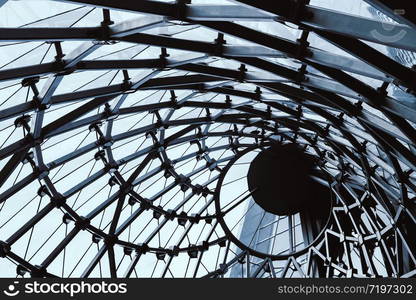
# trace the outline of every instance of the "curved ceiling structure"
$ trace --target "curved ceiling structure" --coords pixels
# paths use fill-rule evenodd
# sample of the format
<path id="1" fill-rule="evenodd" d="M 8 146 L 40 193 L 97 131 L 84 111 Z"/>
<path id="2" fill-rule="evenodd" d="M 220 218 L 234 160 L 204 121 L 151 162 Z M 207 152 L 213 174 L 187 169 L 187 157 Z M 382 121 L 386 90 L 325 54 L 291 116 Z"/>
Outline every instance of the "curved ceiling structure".
<path id="1" fill-rule="evenodd" d="M 416 21 L 408 2 L 380 0 L 188 1 L 112 1 L 102 0 L 66 1 L 0 1 L 0 267 L 3 277 L 404 277 L 416 276 L 416 246 L 413 239 L 416 228 L 416 70 Z"/>

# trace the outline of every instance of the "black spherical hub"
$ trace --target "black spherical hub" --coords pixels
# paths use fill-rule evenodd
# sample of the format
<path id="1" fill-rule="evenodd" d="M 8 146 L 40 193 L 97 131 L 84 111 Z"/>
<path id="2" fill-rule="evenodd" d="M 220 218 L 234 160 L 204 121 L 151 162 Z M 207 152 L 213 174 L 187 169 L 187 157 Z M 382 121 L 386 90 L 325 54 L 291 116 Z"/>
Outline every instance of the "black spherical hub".
<path id="1" fill-rule="evenodd" d="M 323 211 L 327 212 L 330 204 L 330 196 L 328 188 L 317 182 L 312 177 L 316 171 L 314 167 L 315 162 L 312 156 L 306 153 L 298 146 L 294 144 L 287 144 L 283 145 L 275 145 L 259 153 L 251 163 L 247 176 L 248 186 L 256 203 L 267 212 L 280 216 L 291 215 L 307 210 L 315 215 Z"/>
<path id="2" fill-rule="evenodd" d="M 237 246 L 259 257 L 275 259 L 285 259 L 290 256 L 297 257 L 304 254 L 309 247 L 322 241 L 323 232 L 330 222 L 333 199 L 329 184 L 331 180 L 326 170 L 317 167 L 319 156 L 310 151 L 306 152 L 303 147 L 293 144 L 273 144 L 260 148 L 254 146 L 241 152 L 226 165 L 217 184 L 215 198 L 216 211 L 219 223 L 224 231 Z M 245 184 L 241 184 L 240 180 L 244 180 Z"/>

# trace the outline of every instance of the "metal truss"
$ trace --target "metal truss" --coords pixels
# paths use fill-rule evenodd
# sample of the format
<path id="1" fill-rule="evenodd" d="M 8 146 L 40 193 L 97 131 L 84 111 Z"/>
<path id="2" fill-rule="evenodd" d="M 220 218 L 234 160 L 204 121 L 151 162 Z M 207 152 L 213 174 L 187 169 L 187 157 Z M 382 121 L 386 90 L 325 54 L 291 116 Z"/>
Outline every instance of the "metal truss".
<path id="1" fill-rule="evenodd" d="M 416 72 L 414 67 L 404 65 L 378 50 L 380 45 L 405 51 L 416 51 L 416 18 L 405 2 L 374 0 L 365 1 L 398 22 L 389 23 L 314 6 L 305 0 L 277 1 L 262 0 L 202 5 L 180 0 L 174 2 L 89 0 L 85 1 L 50 1 L 61 6 L 67 3 L 80 5 L 62 15 L 81 22 L 93 11 L 101 16 L 97 24 L 59 27 L 36 25 L 0 28 L 0 52 L 19 45 L 45 46 L 44 59 L 33 49 L 20 56 L 30 56 L 33 62 L 0 69 L 0 219 L 0 261 L 2 269 L 15 269 L 18 277 L 401 277 L 416 277 L 416 247 L 413 239 L 416 228 L 416 109 L 415 102 Z M 275 143 L 296 143 L 316 158 L 317 180 L 329 188 L 334 199 L 328 221 L 320 230 L 305 226 L 288 217 L 284 231 L 277 232 L 280 219 L 271 222 L 274 232 L 268 239 L 282 244 L 280 236 L 289 235 L 281 250 L 260 251 L 252 243 L 260 234 L 260 223 L 249 244 L 242 242 L 238 232 L 227 223 L 226 217 L 234 213 L 242 223 L 250 208 L 238 214 L 242 203 L 248 203 L 251 191 L 242 190 L 241 178 L 226 181 L 232 168 L 238 175 L 249 162 L 240 160 Z M 289 40 L 252 24 L 267 24 L 297 30 L 298 40 Z M 405 35 L 394 41 L 379 38 L 371 32 L 382 32 L 386 26 Z M 309 43 L 311 36 L 330 43 L 345 54 L 318 48 Z M 229 203 L 223 207 L 221 192 L 232 183 L 237 185 Z M 126 21 L 117 21 L 112 17 L 120 11 L 136 16 Z M 391 89 L 401 89 L 410 101 L 397 99 Z M 1 10 L 9 3 L 0 0 Z M 402 14 L 393 13 L 398 8 L 405 10 Z M 296 237 L 297 227 L 303 232 Z"/>

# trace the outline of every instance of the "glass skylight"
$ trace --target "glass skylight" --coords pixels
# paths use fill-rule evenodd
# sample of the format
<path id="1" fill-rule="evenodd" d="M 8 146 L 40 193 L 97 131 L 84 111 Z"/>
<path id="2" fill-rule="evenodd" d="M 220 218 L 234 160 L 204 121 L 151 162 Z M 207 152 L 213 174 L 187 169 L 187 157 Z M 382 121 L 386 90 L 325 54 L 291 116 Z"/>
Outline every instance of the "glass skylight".
<path id="1" fill-rule="evenodd" d="M 395 11 L 375 5 L 373 0 L 323 0 L 299 1 L 298 11 L 284 1 L 272 6 L 269 0 L 245 1 L 94 1 L 0 0 L 0 277 L 406 277 L 415 276 L 416 256 L 412 235 L 415 229 L 416 153 L 415 147 L 416 95 L 416 27 L 409 12 L 399 6 Z M 276 145 L 295 144 L 315 159 L 314 181 L 329 190 L 331 209 L 325 221 L 303 210 L 289 215 L 276 215 L 259 206 L 247 183 L 248 168 L 256 155 Z"/>

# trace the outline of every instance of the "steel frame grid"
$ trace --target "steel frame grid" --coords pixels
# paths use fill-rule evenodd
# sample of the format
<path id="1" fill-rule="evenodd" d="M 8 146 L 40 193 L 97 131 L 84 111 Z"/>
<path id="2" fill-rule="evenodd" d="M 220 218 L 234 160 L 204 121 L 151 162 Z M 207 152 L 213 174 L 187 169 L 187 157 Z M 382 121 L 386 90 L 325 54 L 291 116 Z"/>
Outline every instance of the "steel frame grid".
<path id="1" fill-rule="evenodd" d="M 169 3 L 144 0 L 117 2 L 116 1 L 65 1 L 103 8 L 103 22 L 95 27 L 67 28 L 0 28 L 0 42 L 46 41 L 54 45 L 56 53 L 55 62 L 0 71 L 0 81 L 19 79 L 34 95 L 33 100 L 0 110 L 0 121 L 15 118 L 15 126 L 24 128 L 24 137 L 0 149 L 0 159 L 7 162 L 0 171 L 0 187 L 8 181 L 15 170 L 23 164 L 29 164 L 34 171 L 0 193 L 0 203 L 9 202 L 18 191 L 37 180 L 42 185 L 38 197 L 51 200 L 43 208 L 1 243 L 0 255 L 16 263 L 18 275 L 36 277 L 59 276 L 46 271 L 80 232 L 90 233 L 99 251 L 79 276 L 89 277 L 105 257 L 108 261 L 108 277 L 140 275 L 137 265 L 142 256 L 151 255 L 165 262 L 161 276 L 173 276 L 169 265 L 182 252 L 197 260 L 192 276 L 200 276 L 199 269 L 206 268 L 205 277 L 224 277 L 234 265 L 241 264 L 247 277 L 414 277 L 416 260 L 410 234 L 415 229 L 414 172 L 416 165 L 414 146 L 416 114 L 413 106 L 400 102 L 387 94 L 386 89 L 393 84 L 405 87 L 410 95 L 415 92 L 415 71 L 396 62 L 363 42 L 383 43 L 366 33 L 385 25 L 380 22 L 314 7 L 303 1 L 274 2 L 264 1 L 235 1 L 241 6 L 201 6 L 182 1 Z M 302 254 L 279 257 L 259 254 L 245 246 L 236 254 L 228 232 L 218 237 L 217 219 L 224 212 L 207 213 L 208 208 L 218 197 L 220 191 L 209 186 L 224 177 L 224 165 L 248 149 L 286 141 L 298 143 L 316 155 L 321 170 L 331 178 L 328 184 L 337 199 L 332 211 L 331 222 L 317 242 L 309 245 Z M 64 211 L 64 224 L 73 224 L 72 229 L 38 266 L 16 253 L 12 246 L 54 209 Z M 102 168 L 65 192 L 58 190 L 49 175 L 55 169 L 93 150 L 96 161 L 102 163 Z M 55 93 L 65 75 L 93 70 L 121 70 L 125 80 L 118 84 L 63 94 Z M 95 132 L 98 140 L 51 162 L 44 163 L 42 145 L 48 139 L 82 128 Z M 161 47 L 160 56 L 152 59 L 116 60 L 85 60 L 95 49 L 121 42 Z M 104 176 L 110 176 L 109 184 L 119 189 L 87 215 L 80 215 L 67 203 L 68 199 Z M 145 33 L 150 29 L 165 25 L 174 20 L 218 31 L 218 38 L 210 43 Z M 298 41 L 293 42 L 237 24 L 235 20 L 267 22 L 289 22 L 298 26 L 304 32 Z M 120 235 L 146 212 L 163 219 L 143 243 L 137 244 L 121 239 Z M 148 111 L 156 121 L 149 125 L 114 135 L 111 130 L 119 117 Z M 116 161 L 112 150 L 114 143 L 145 134 L 154 144 Z M 172 219 L 186 229 L 173 248 L 148 246 L 152 240 Z M 170 90 L 170 101 L 127 107 L 122 106 L 128 95 L 147 90 Z M 175 180 L 148 200 L 133 188 L 160 173 Z M 414 51 L 415 32 L 412 16 L 408 14 L 397 19 L 406 23 L 390 25 L 406 32 L 408 37 L 388 46 Z M 352 58 L 332 54 L 309 46 L 307 37 L 311 31 L 356 57 Z M 174 188 L 192 192 L 176 208 L 167 210 L 154 202 Z M 191 228 L 202 221 L 213 227 L 199 245 L 181 246 Z M 44 116 L 53 106 L 76 102 L 83 103 L 80 107 L 45 125 Z M 173 160 L 167 154 L 169 147 L 185 143 L 197 145 L 198 151 Z M 181 208 L 197 194 L 211 199 L 197 214 L 189 215 Z M 224 251 L 222 263 L 218 263 L 209 271 L 202 262 L 204 255 L 218 245 Z M 112 205 L 116 206 L 107 232 L 92 225 L 91 221 Z M 135 20 L 112 25 L 112 9 L 148 14 Z M 186 175 L 175 172 L 175 165 L 188 159 L 205 160 L 205 165 Z M 196 118 L 170 119 L 174 112 L 186 108 L 201 108 L 204 113 Z M 210 57 L 239 62 L 240 69 L 219 68 L 203 62 Z M 295 59 L 303 65 L 299 70 L 271 61 L 267 57 L 283 57 Z M 192 183 L 192 176 L 207 170 L 218 174 L 202 185 Z M 224 96 L 224 102 L 194 101 L 194 97 L 211 93 Z M 132 260 L 122 274 L 116 253 L 120 248 Z M 67 41 L 85 41 L 74 52 L 63 53 L 61 43 Z M 221 137 L 229 140 L 226 145 L 209 148 L 204 141 L 209 137 Z M 141 161 L 127 178 L 118 170 L 141 156 Z M 227 44 L 225 35 L 231 35 L 257 46 L 235 46 Z M 354 74 L 384 81 L 376 90 Z M 230 150 L 234 155 L 216 160 L 209 155 L 217 150 Z M 192 73 L 184 76 L 157 76 L 165 71 L 174 69 Z M 379 1 L 367 1 L 388 15 L 392 15 L 391 8 Z M 121 220 L 127 201 L 130 205 L 141 204 L 127 218 Z M 187 56 L 170 57 L 169 48 L 190 52 Z M 216 123 L 231 125 L 228 131 L 209 131 Z M 182 90 L 194 90 L 190 97 L 179 100 L 175 93 Z M 138 78 L 129 78 L 129 69 L 146 69 Z M 37 91 L 39 76 L 49 78 L 42 90 Z M 242 82 L 255 87 L 250 91 L 237 88 Z M 248 99 L 245 104 L 233 104 L 232 97 Z M 325 77 L 306 72 L 311 67 L 321 72 Z M 167 129 L 180 128 L 175 134 L 164 136 Z M 97 108 L 103 108 L 99 114 L 83 117 Z M 159 162 L 161 166 L 148 171 L 153 161 Z M 270 94 L 291 100 L 270 100 Z M 247 71 L 248 65 L 267 72 Z M 164 117 L 160 113 L 164 108 L 169 111 Z M 317 122 L 313 115 L 322 117 L 323 121 Z M 253 143 L 240 142 L 244 137 Z"/>

